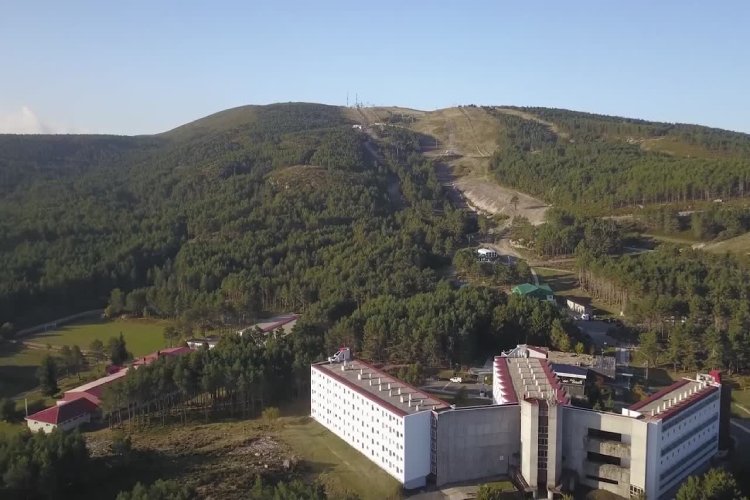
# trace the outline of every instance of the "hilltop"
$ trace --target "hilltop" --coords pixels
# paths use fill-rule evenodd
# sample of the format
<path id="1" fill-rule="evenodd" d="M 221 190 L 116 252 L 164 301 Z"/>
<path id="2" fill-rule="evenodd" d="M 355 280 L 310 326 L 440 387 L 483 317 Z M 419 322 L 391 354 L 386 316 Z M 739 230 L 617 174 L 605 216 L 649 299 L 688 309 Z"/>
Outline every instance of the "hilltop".
<path id="1" fill-rule="evenodd" d="M 750 182 L 750 135 L 691 125 L 670 124 L 553 109 L 504 106 L 465 106 L 429 111 L 393 107 L 347 108 L 307 103 L 290 103 L 261 106 L 245 106 L 222 111 L 155 136 L 0 136 L 0 242 L 0 321 L 23 323 L 43 309 L 47 315 L 103 305 L 111 289 L 141 290 L 130 299 L 129 308 L 158 315 L 171 314 L 179 300 L 193 305 L 199 296 L 211 297 L 207 307 L 244 296 L 227 290 L 259 285 L 264 268 L 298 274 L 289 254 L 301 245 L 323 246 L 315 255 L 333 265 L 334 255 L 323 249 L 349 241 L 352 223 L 375 230 L 373 221 L 419 205 L 426 198 L 439 215 L 444 210 L 445 190 L 458 189 L 475 209 L 508 217 L 523 216 L 540 225 L 549 206 L 598 215 L 637 210 L 639 206 L 668 204 L 683 207 L 718 199 L 742 204 Z M 320 300 L 321 280 L 308 273 L 311 298 L 281 296 L 284 278 L 252 306 L 258 309 Z M 453 248 L 429 228 L 426 256 L 414 257 L 422 270 L 452 256 Z M 246 255 L 237 255 L 237 238 L 248 238 L 258 247 Z M 270 243 L 293 235 L 281 229 L 286 225 L 311 242 Z M 314 264 L 305 256 L 305 267 Z"/>

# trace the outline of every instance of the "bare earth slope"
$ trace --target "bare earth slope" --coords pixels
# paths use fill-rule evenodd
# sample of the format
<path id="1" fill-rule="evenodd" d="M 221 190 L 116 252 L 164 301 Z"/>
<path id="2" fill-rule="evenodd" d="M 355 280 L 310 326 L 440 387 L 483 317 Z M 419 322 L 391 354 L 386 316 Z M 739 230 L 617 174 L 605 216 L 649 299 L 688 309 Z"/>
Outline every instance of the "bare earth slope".
<path id="1" fill-rule="evenodd" d="M 409 127 L 418 132 L 436 138 L 438 147 L 427 153 L 428 156 L 445 158 L 445 163 L 450 167 L 455 178 L 454 185 L 462 194 L 472 208 L 493 214 L 500 214 L 526 217 L 535 225 L 543 223 L 548 205 L 542 201 L 512 189 L 501 186 L 488 172 L 489 157 L 498 150 L 498 140 L 503 130 L 503 124 L 481 108 L 471 106 L 437 110 L 416 116 L 416 121 Z M 514 196 L 518 196 L 518 204 L 510 203 Z M 539 120 L 532 116 L 524 114 L 522 118 Z"/>

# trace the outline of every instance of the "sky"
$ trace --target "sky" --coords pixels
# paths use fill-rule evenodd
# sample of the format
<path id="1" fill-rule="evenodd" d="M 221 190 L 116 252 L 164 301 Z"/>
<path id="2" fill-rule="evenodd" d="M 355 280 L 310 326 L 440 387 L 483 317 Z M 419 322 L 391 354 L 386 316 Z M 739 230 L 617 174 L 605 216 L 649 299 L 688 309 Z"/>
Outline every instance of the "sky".
<path id="1" fill-rule="evenodd" d="M 672 122 L 695 123 L 750 133 L 750 4 L 747 0 L 714 2 L 685 0 L 577 1 L 333 1 L 122 1 L 0 0 L 0 133 L 96 133 L 139 134 L 158 133 L 218 111 L 239 105 L 299 101 L 345 105 L 358 99 L 362 104 L 402 106 L 428 110 L 463 104 L 545 106 Z"/>

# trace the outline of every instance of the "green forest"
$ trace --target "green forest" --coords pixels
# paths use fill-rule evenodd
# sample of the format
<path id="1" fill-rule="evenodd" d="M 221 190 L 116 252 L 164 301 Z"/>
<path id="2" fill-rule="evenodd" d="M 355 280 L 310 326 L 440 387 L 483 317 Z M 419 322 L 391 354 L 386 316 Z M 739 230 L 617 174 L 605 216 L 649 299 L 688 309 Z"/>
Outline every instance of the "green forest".
<path id="1" fill-rule="evenodd" d="M 686 203 L 745 197 L 750 190 L 750 135 L 691 125 L 669 124 L 544 108 L 515 108 L 555 125 L 557 133 L 548 125 L 501 112 L 493 108 L 485 109 L 503 124 L 503 134 L 497 139 L 500 146 L 491 161 L 491 170 L 501 183 L 540 197 L 563 208 L 600 213 L 623 207 L 632 207 L 661 203 Z M 668 148 L 662 144 L 675 145 Z"/>

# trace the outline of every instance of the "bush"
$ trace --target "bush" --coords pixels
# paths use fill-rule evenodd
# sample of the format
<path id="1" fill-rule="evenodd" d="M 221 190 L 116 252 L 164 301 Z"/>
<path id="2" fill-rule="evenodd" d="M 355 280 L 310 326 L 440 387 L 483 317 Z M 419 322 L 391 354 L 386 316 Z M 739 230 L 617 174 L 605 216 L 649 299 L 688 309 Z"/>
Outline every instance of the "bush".
<path id="1" fill-rule="evenodd" d="M 268 423 L 271 424 L 275 423 L 279 418 L 280 416 L 280 410 L 276 407 L 266 407 L 262 412 L 262 419 Z"/>

